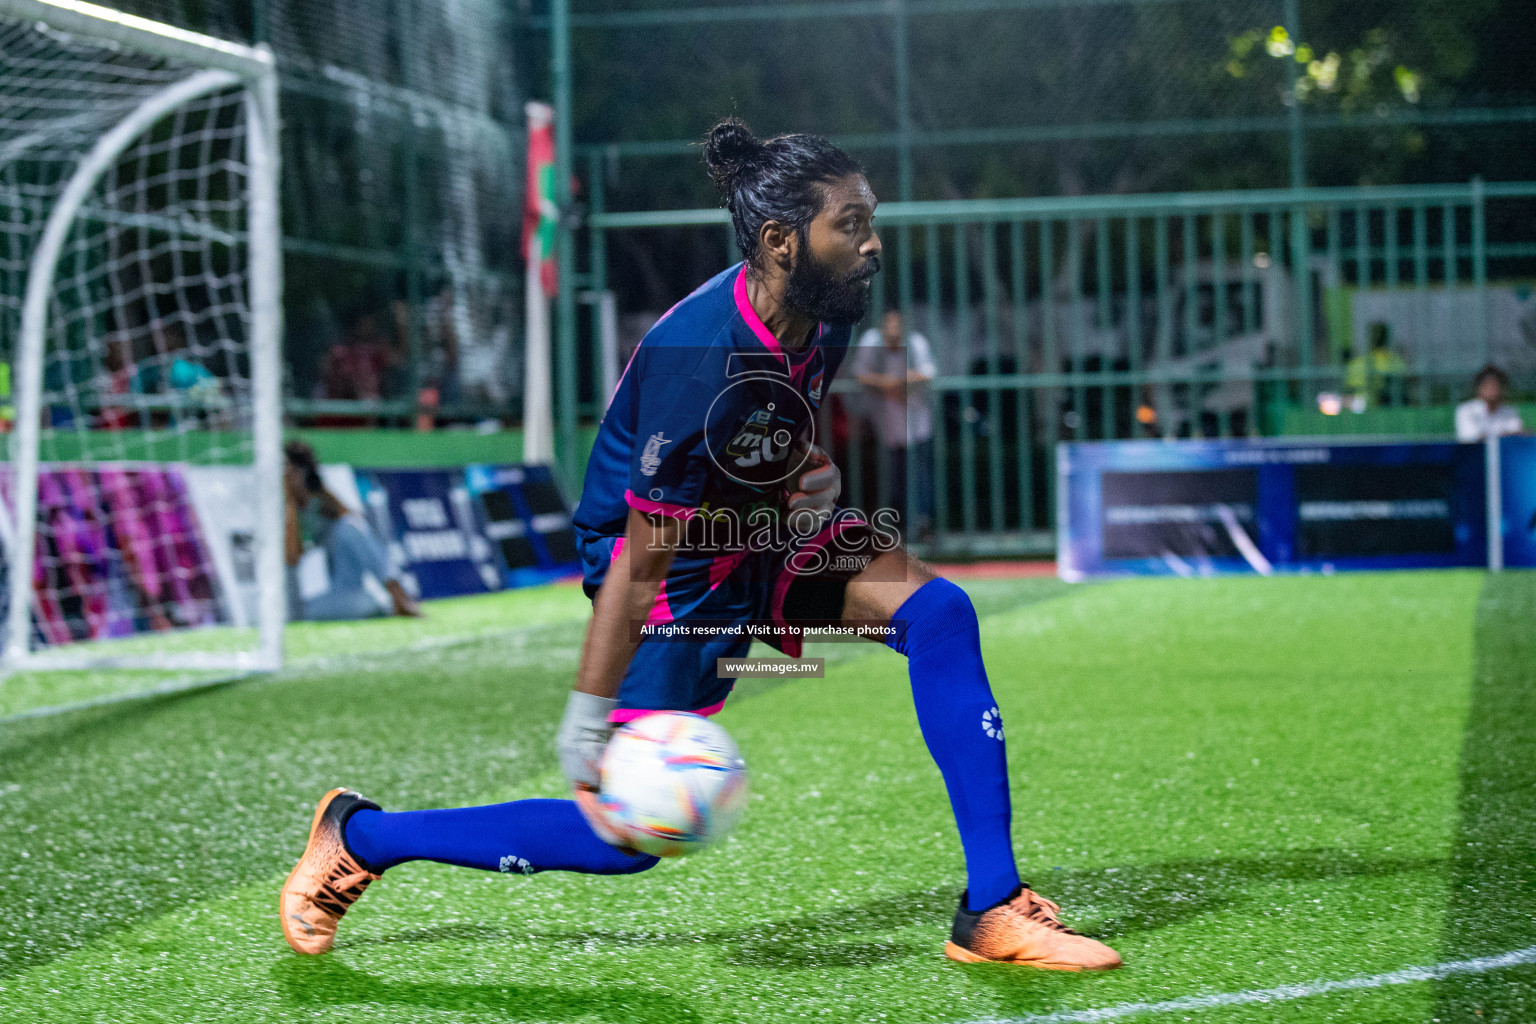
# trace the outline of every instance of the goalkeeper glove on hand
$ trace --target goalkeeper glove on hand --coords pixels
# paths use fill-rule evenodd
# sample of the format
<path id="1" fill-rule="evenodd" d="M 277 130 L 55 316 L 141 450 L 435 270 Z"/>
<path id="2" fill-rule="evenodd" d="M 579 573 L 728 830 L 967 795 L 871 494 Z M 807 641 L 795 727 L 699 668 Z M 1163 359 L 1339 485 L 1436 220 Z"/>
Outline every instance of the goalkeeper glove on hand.
<path id="1" fill-rule="evenodd" d="M 562 770 L 574 787 L 597 791 L 600 787 L 600 762 L 614 727 L 609 720 L 609 715 L 617 706 L 617 700 L 573 690 L 570 695 L 556 737 L 556 748 Z"/>
<path id="2" fill-rule="evenodd" d="M 807 470 L 801 474 L 795 485 L 797 489 L 788 495 L 787 509 L 791 517 L 803 514 L 815 515 L 819 525 L 832 516 L 837 498 L 841 495 L 841 473 L 825 451 L 818 446 L 811 444 L 806 456 Z"/>

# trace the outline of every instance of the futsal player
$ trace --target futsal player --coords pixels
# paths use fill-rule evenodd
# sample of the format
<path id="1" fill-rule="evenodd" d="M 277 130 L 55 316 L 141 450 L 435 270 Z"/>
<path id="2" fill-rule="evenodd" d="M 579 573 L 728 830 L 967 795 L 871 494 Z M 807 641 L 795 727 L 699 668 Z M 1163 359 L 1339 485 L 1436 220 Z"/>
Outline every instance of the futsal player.
<path id="1" fill-rule="evenodd" d="M 814 440 L 815 413 L 846 352 L 853 326 L 866 314 L 882 247 L 873 225 L 877 200 L 858 164 L 822 138 L 795 133 L 760 142 L 742 122 L 730 118 L 710 129 L 705 162 L 729 209 L 744 262 L 718 274 L 664 315 L 638 346 L 598 431 L 574 520 L 592 611 L 577 677 L 556 739 L 561 766 L 575 788 L 575 800 L 526 800 L 483 807 L 388 813 L 351 790 L 333 789 L 318 804 L 306 851 L 281 891 L 281 923 L 290 946 L 304 954 L 331 949 L 339 920 L 369 884 L 397 865 L 416 859 L 526 874 L 549 870 L 621 875 L 648 870 L 657 860 L 616 845 L 595 799 L 600 756 L 615 725 L 661 709 L 714 714 L 734 683 L 716 675 L 717 658 L 744 656 L 751 642 L 739 631 L 683 640 L 641 635 L 638 623 L 697 622 L 815 626 L 889 624 L 888 645 L 907 656 L 911 689 L 922 734 L 943 776 L 959 831 L 968 876 L 945 951 L 954 960 L 1007 962 L 1061 970 L 1108 969 L 1121 963 L 1114 950 L 1061 924 L 1058 906 L 1020 882 L 1011 845 L 1009 784 L 1001 719 L 982 662 L 977 617 L 965 593 L 899 548 L 882 525 L 836 507 L 841 475 Z M 801 643 L 786 630 L 774 642 L 787 655 L 799 657 Z"/>

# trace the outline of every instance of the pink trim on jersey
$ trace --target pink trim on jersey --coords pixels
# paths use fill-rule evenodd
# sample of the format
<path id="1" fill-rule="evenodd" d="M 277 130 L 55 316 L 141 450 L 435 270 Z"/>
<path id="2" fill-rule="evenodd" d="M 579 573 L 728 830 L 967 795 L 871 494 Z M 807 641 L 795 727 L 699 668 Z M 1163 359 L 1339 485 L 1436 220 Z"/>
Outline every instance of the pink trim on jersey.
<path id="1" fill-rule="evenodd" d="M 746 279 L 746 268 L 744 264 L 734 283 L 733 294 L 738 311 L 752 331 L 769 350 L 785 359 L 788 365 L 789 359 L 778 340 L 766 326 L 754 309 L 748 295 Z"/>
<path id="2" fill-rule="evenodd" d="M 849 516 L 836 519 L 794 552 L 787 561 L 775 582 L 773 596 L 770 606 L 770 620 L 781 625 L 785 624 L 783 612 L 788 589 L 798 574 L 798 567 L 804 563 L 797 560 L 821 550 L 837 536 L 854 526 L 865 525 L 862 520 Z M 791 657 L 801 657 L 802 645 L 798 638 L 785 637 L 783 643 L 783 653 Z"/>
<path id="3" fill-rule="evenodd" d="M 825 332 L 825 324 L 818 323 L 815 339 L 801 350 L 788 352 L 762 321 L 752 305 L 747 290 L 745 264 L 735 279 L 733 294 L 738 311 L 751 330 L 768 349 L 784 359 L 792 381 L 798 386 L 806 368 L 809 364 L 809 356 Z"/>
<path id="4" fill-rule="evenodd" d="M 663 502 L 635 495 L 633 491 L 627 489 L 625 493 L 625 500 L 630 506 L 643 512 L 665 516 L 686 521 L 699 513 L 699 509 L 672 503 Z"/>
<path id="5" fill-rule="evenodd" d="M 654 604 L 646 620 L 646 624 L 664 624 L 674 621 L 674 617 L 668 601 L 665 578 L 660 583 Z"/>
<path id="6" fill-rule="evenodd" d="M 610 562 L 615 561 L 621 554 L 625 544 L 626 538 L 622 536 L 617 538 L 610 555 Z"/>
<path id="7" fill-rule="evenodd" d="M 608 719 L 610 723 L 625 723 L 643 718 L 653 714 L 668 713 L 668 709 L 618 709 L 610 713 Z M 725 701 L 721 701 L 701 709 L 695 710 L 687 713 L 708 717 L 717 713 L 723 708 Z"/>
<path id="8" fill-rule="evenodd" d="M 807 370 L 810 364 L 810 355 L 825 333 L 825 324 L 818 323 L 815 338 L 801 352 L 789 354 L 789 365 L 791 380 L 797 388 L 801 386 Z"/>
<path id="9" fill-rule="evenodd" d="M 745 550 L 738 552 L 719 555 L 715 556 L 709 567 L 709 590 L 713 591 L 743 562 L 749 552 Z"/>

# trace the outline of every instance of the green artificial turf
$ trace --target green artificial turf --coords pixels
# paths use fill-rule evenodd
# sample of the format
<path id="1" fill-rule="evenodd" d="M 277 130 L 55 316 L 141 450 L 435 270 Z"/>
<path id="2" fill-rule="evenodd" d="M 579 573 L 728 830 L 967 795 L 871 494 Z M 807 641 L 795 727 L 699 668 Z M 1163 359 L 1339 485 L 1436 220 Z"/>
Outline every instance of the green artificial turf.
<path id="1" fill-rule="evenodd" d="M 0 735 L 0 1019 L 63 1021 L 978 1021 L 1365 975 L 1536 945 L 1536 640 L 1536 577 L 1462 572 L 1306 578 L 1140 581 L 1074 588 L 1035 579 L 974 587 L 993 684 L 1007 722 L 1020 867 L 1074 924 L 1119 948 L 1127 968 L 1095 977 L 951 963 L 940 955 L 963 869 L 941 782 L 919 739 L 900 657 L 879 647 L 830 649 L 827 679 L 743 688 L 720 718 L 744 749 L 754 796 L 740 829 L 717 849 L 628 878 L 508 877 L 418 863 L 392 870 L 350 913 L 332 955 L 300 959 L 283 945 L 275 912 L 277 889 L 302 847 L 314 800 L 331 785 L 353 785 L 393 809 L 456 805 L 561 793 L 550 741 L 579 652 L 582 608 L 563 594 L 504 623 L 473 602 L 434 611 L 438 640 L 367 627 L 313 627 L 312 660 L 269 680 L 7 724 Z M 1526 966 L 1488 974 L 1142 1020 L 1528 1021 L 1536 1017 L 1536 970 Z M 452 640 L 455 617 L 479 624 Z"/>
<path id="2" fill-rule="evenodd" d="M 447 599 L 425 603 L 425 617 L 413 619 L 389 618 L 337 623 L 294 623 L 285 632 L 286 674 L 309 672 L 331 659 L 367 655 L 411 654 L 551 623 L 583 620 L 591 607 L 577 584 L 565 584 L 507 591 L 476 597 Z M 118 698 L 235 677 L 230 672 L 204 671 L 97 670 L 17 672 L 0 682 L 0 717 Z M 255 630 L 213 628 L 162 635 L 140 636 L 81 647 L 132 655 L 158 650 L 243 650 L 255 646 Z"/>

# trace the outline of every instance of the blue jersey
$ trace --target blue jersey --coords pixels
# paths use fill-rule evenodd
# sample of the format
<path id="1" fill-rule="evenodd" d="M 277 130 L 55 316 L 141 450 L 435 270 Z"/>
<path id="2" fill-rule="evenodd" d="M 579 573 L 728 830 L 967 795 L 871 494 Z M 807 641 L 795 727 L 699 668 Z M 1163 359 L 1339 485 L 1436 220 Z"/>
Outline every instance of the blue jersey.
<path id="1" fill-rule="evenodd" d="M 785 498 L 803 470 L 805 445 L 816 441 L 816 417 L 824 391 L 846 354 L 852 328 L 818 324 L 804 348 L 787 352 L 761 321 L 748 300 L 744 267 L 737 265 L 711 279 L 667 313 L 638 345 L 602 422 L 588 464 L 582 497 L 573 517 L 587 594 L 595 595 L 621 546 L 630 508 L 683 520 L 682 543 L 660 588 L 647 622 L 744 623 L 781 618 L 792 577 L 787 563 L 797 545 L 762 543 L 758 523 L 780 523 Z M 716 675 L 717 658 L 744 656 L 752 643 L 744 634 L 721 634 L 712 638 L 680 640 L 642 639 L 621 683 L 616 721 L 655 708 L 713 713 L 728 694 L 733 680 Z M 810 539 L 812 546 L 827 543 L 831 530 Z M 785 653 L 798 654 L 798 640 Z"/>
<path id="2" fill-rule="evenodd" d="M 741 549 L 744 529 L 755 516 L 777 514 L 804 465 L 804 445 L 816 441 L 816 416 L 825 388 L 841 364 L 850 341 L 851 328 L 817 324 L 809 344 L 794 352 L 784 349 L 759 318 L 748 300 L 744 266 L 738 264 L 712 278 L 663 316 L 635 350 L 597 434 L 585 476 L 582 497 L 573 519 L 578 531 L 591 535 L 620 536 L 631 507 L 687 521 L 685 550 L 719 553 Z"/>

